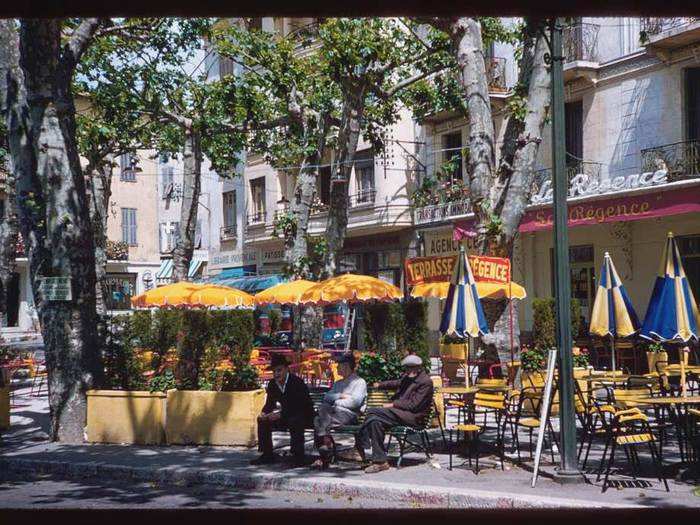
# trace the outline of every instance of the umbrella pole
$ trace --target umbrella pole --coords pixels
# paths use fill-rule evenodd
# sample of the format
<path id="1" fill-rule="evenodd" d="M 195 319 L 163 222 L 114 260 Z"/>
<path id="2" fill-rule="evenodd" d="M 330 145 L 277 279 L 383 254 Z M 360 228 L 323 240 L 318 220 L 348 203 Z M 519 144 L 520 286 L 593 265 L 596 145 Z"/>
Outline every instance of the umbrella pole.
<path id="1" fill-rule="evenodd" d="M 614 336 L 611 336 L 611 348 L 612 348 L 611 352 L 612 368 L 613 376 L 615 375 L 616 367 L 616 357 Z"/>
<path id="2" fill-rule="evenodd" d="M 686 383 L 685 364 L 685 359 L 686 347 L 681 348 L 679 353 L 680 359 L 680 365 L 681 375 L 680 379 L 681 383 L 681 393 L 682 397 L 687 397 Z"/>
<path id="3" fill-rule="evenodd" d="M 471 336 L 468 336 L 467 341 L 467 346 L 465 354 L 465 387 L 469 388 L 469 357 L 471 348 L 472 340 Z"/>

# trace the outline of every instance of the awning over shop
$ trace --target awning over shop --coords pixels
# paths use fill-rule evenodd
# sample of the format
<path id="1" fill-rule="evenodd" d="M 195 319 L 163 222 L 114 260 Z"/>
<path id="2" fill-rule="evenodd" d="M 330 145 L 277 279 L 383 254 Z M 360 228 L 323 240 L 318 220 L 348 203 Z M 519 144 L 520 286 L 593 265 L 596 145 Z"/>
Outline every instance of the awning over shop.
<path id="1" fill-rule="evenodd" d="M 568 203 L 568 227 L 582 226 L 616 222 L 622 222 L 700 212 L 700 186 L 694 186 L 660 191 L 662 187 L 655 187 L 653 192 L 625 196 Z M 553 225 L 553 210 L 551 206 L 526 211 L 519 226 L 519 232 L 530 232 L 551 229 Z M 455 223 L 454 239 L 458 241 L 474 236 L 474 218 Z"/>
<path id="2" fill-rule="evenodd" d="M 174 265 L 172 259 L 165 259 L 161 261 L 160 267 L 156 275 L 156 282 L 170 281 L 172 277 Z M 205 261 L 201 259 L 195 259 L 190 262 L 188 273 L 188 279 L 191 279 L 197 275 Z"/>
<path id="3" fill-rule="evenodd" d="M 160 267 L 156 275 L 156 281 L 168 280 L 172 277 L 173 267 L 173 263 L 172 259 L 165 259 L 161 261 Z"/>
<path id="4" fill-rule="evenodd" d="M 212 283 L 225 285 L 245 291 L 249 293 L 253 293 L 264 290 L 273 286 L 288 281 L 285 277 L 276 274 L 255 276 L 239 277 L 234 277 L 224 271 L 214 277 L 209 281 Z"/>

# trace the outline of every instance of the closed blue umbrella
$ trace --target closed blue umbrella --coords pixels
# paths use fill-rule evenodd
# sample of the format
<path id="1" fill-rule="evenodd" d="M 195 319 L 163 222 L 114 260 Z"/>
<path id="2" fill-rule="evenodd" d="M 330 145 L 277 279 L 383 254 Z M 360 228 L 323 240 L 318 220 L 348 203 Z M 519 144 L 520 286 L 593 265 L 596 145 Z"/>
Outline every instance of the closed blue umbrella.
<path id="1" fill-rule="evenodd" d="M 697 305 L 682 265 L 680 255 L 673 234 L 669 232 L 659 270 L 640 334 L 643 337 L 662 342 L 686 342 L 692 339 L 698 340 L 698 327 L 700 320 Z"/>
<path id="2" fill-rule="evenodd" d="M 443 335 L 455 336 L 460 338 L 475 337 L 488 333 L 488 327 L 468 260 L 463 246 L 461 246 L 459 255 L 456 261 L 451 280 L 441 321 L 440 330 Z M 468 366 L 465 366 L 465 384 L 468 384 Z M 468 365 L 468 353 L 466 359 Z"/>
<path id="3" fill-rule="evenodd" d="M 612 341 L 612 367 L 614 372 L 616 367 L 615 360 L 615 349 L 614 342 L 616 337 L 626 337 L 632 335 L 638 330 L 640 324 L 631 302 L 608 253 L 606 251 L 604 258 L 599 284 L 593 306 L 590 327 L 590 333 L 603 337 L 610 336 Z"/>

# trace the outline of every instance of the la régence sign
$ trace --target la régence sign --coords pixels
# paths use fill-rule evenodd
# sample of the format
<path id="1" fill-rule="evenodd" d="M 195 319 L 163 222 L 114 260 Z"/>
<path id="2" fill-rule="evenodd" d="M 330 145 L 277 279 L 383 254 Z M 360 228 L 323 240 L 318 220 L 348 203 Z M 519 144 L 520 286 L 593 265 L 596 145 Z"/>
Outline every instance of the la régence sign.
<path id="1" fill-rule="evenodd" d="M 622 176 L 618 176 L 600 181 L 596 178 L 592 178 L 585 174 L 577 174 L 571 179 L 570 184 L 568 198 L 580 196 L 587 196 L 603 194 L 610 192 L 642 188 L 647 187 L 664 184 L 668 182 L 667 170 L 658 170 L 656 171 Z M 553 199 L 553 193 L 552 182 L 551 179 L 544 182 L 539 191 L 531 197 L 531 204 L 535 205 L 540 204 L 551 203 Z"/>

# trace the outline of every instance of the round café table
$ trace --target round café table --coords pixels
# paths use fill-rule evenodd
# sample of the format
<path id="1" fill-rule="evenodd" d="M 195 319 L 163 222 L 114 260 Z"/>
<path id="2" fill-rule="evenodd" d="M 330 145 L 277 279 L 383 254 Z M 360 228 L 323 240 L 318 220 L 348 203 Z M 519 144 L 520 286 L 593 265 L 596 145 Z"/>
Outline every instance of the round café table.
<path id="1" fill-rule="evenodd" d="M 691 424 L 688 409 L 695 406 L 700 406 L 700 396 L 680 396 L 676 397 L 666 396 L 661 397 L 641 397 L 637 399 L 638 404 L 673 407 L 678 409 L 677 427 L 677 431 L 683 434 L 687 437 L 691 435 L 690 428 Z M 696 481 L 700 478 L 700 472 L 698 466 L 698 458 L 696 452 L 692 452 L 693 446 L 688 438 L 689 449 L 685 452 L 688 460 L 689 467 L 678 474 L 677 479 L 685 481 L 690 479 Z M 682 435 L 678 438 L 683 439 Z"/>

